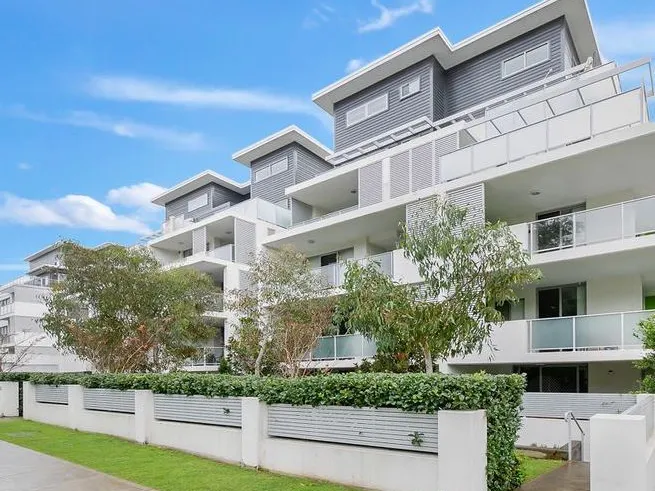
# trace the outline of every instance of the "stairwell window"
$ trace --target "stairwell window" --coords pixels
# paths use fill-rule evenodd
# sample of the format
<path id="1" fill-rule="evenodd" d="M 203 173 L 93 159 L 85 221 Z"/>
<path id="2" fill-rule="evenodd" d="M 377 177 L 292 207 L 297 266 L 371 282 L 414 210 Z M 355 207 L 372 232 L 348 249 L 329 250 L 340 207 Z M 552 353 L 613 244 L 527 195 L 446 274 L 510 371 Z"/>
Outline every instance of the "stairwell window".
<path id="1" fill-rule="evenodd" d="M 550 59 L 550 47 L 548 42 L 544 44 L 526 51 L 506 60 L 502 61 L 502 76 L 507 77 L 528 69 L 545 62 Z"/>
<path id="2" fill-rule="evenodd" d="M 401 100 L 419 92 L 420 92 L 420 77 L 416 77 L 410 81 L 405 83 L 400 86 L 399 91 L 399 97 Z"/>
<path id="3" fill-rule="evenodd" d="M 346 113 L 346 126 L 351 126 L 355 124 L 385 111 L 388 109 L 388 94 L 386 93 L 369 101 L 351 110 Z"/>

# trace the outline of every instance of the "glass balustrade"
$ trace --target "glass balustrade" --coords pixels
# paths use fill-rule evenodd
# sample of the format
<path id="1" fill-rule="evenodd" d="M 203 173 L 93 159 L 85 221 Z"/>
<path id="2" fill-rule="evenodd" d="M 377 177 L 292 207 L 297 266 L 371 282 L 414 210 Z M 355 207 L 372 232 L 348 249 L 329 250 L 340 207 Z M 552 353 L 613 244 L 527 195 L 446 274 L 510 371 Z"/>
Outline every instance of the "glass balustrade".
<path id="1" fill-rule="evenodd" d="M 376 351 L 375 343 L 367 338 L 359 334 L 349 335 L 325 336 L 320 338 L 316 346 L 310 355 L 304 358 L 307 361 L 338 360 L 357 359 L 365 357 L 371 357 L 375 355 Z"/>

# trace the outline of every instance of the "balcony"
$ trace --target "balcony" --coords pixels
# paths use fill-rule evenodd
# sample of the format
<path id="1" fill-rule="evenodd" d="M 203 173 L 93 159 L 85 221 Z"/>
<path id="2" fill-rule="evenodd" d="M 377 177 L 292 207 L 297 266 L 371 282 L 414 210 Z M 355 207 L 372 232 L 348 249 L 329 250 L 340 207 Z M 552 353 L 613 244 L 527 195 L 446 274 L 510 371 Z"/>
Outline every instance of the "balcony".
<path id="1" fill-rule="evenodd" d="M 348 262 L 356 262 L 362 265 L 373 264 L 377 265 L 380 271 L 394 279 L 394 257 L 398 252 L 403 253 L 400 249 L 397 251 L 392 251 L 370 256 L 365 258 L 338 263 L 331 264 L 314 269 L 315 273 L 323 278 L 325 283 L 330 287 L 339 287 L 344 283 Z"/>
<path id="2" fill-rule="evenodd" d="M 582 211 L 560 216 L 512 226 L 511 229 L 529 253 L 533 255 L 566 249 L 582 247 L 605 242 L 617 241 L 647 236 L 655 233 L 655 195 L 616 204 Z"/>
<path id="3" fill-rule="evenodd" d="M 513 120 L 508 120 L 506 114 L 504 125 L 498 122 L 499 118 L 484 122 L 468 128 L 465 133 L 472 144 L 441 157 L 441 176 L 444 181 L 449 181 L 488 169 L 511 163 L 524 158 L 547 152 L 593 138 L 602 134 L 643 123 L 647 120 L 647 106 L 644 88 L 639 88 L 624 93 L 620 93 L 589 104 L 579 89 L 559 96 L 568 98 L 567 105 L 575 107 L 564 112 L 559 112 L 549 100 L 510 114 Z M 504 129 L 520 126 L 504 133 Z"/>
<path id="4" fill-rule="evenodd" d="M 225 347 L 203 347 L 199 349 L 199 353 L 197 357 L 187 360 L 185 367 L 198 370 L 216 368 L 220 363 L 220 361 L 224 356 Z"/>
<path id="5" fill-rule="evenodd" d="M 320 338 L 317 345 L 314 349 L 303 361 L 329 361 L 359 359 L 375 356 L 376 350 L 375 343 L 362 335 L 356 334 L 352 335 L 347 335 L 325 336 Z"/>
<path id="6" fill-rule="evenodd" d="M 0 305 L 0 316 L 8 315 L 13 313 L 15 309 L 15 305 L 12 301 L 12 303 L 4 304 L 5 305 Z"/>
<path id="7" fill-rule="evenodd" d="M 235 257 L 235 248 L 234 244 L 227 244 L 209 251 L 205 251 L 187 256 L 187 257 L 169 262 L 163 265 L 166 268 L 173 268 L 185 266 L 207 258 L 230 262 L 233 262 Z"/>
<path id="8" fill-rule="evenodd" d="M 641 349 L 642 343 L 636 334 L 639 322 L 653 315 L 655 311 L 637 311 L 629 312 L 589 315 L 570 317 L 535 319 L 529 321 L 529 349 L 531 353 L 566 351 L 623 350 L 629 350 Z"/>

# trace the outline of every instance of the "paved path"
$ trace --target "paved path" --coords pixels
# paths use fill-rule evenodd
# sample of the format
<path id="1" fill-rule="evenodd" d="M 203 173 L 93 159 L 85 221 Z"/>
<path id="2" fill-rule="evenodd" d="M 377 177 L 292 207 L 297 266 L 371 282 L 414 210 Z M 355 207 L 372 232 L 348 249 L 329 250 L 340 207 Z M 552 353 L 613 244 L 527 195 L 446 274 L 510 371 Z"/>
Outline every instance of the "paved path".
<path id="1" fill-rule="evenodd" d="M 519 491 L 590 491 L 589 465 L 587 463 L 573 462 L 565 465 L 548 474 L 542 476 L 521 487 Z"/>
<path id="2" fill-rule="evenodd" d="M 0 441 L 0 490 L 5 491 L 146 491 L 143 487 L 64 461 L 43 454 L 8 443 Z"/>

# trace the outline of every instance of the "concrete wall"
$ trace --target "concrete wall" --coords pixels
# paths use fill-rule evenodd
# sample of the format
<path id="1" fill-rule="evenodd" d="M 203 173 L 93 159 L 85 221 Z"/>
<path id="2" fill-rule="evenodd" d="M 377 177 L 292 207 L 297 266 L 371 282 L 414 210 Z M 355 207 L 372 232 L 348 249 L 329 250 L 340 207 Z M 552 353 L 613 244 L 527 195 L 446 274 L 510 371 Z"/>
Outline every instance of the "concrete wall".
<path id="1" fill-rule="evenodd" d="M 0 382 L 0 418 L 5 417 L 17 417 L 19 414 L 19 382 Z"/>
<path id="2" fill-rule="evenodd" d="M 484 411 L 442 411 L 438 412 L 439 438 L 439 455 L 375 448 L 268 437 L 268 406 L 255 398 L 242 398 L 241 428 L 233 428 L 156 420 L 154 416 L 154 397 L 151 391 L 135 391 L 135 415 L 85 410 L 83 404 L 83 389 L 79 386 L 69 386 L 69 405 L 42 404 L 35 401 L 33 384 L 24 383 L 24 418 L 32 420 L 87 431 L 113 435 L 142 443 L 148 443 L 177 449 L 215 459 L 273 471 L 332 481 L 346 485 L 372 488 L 384 491 L 486 491 L 486 416 Z"/>
<path id="3" fill-rule="evenodd" d="M 643 306 L 643 295 L 642 280 L 640 275 L 629 275 L 597 278 L 587 281 L 587 314 L 605 313 L 642 310 Z"/>
<path id="4" fill-rule="evenodd" d="M 635 390 L 641 377 L 640 371 L 634 367 L 633 363 L 628 360 L 623 362 L 590 363 L 588 366 L 588 386 L 589 392 L 620 393 Z"/>

